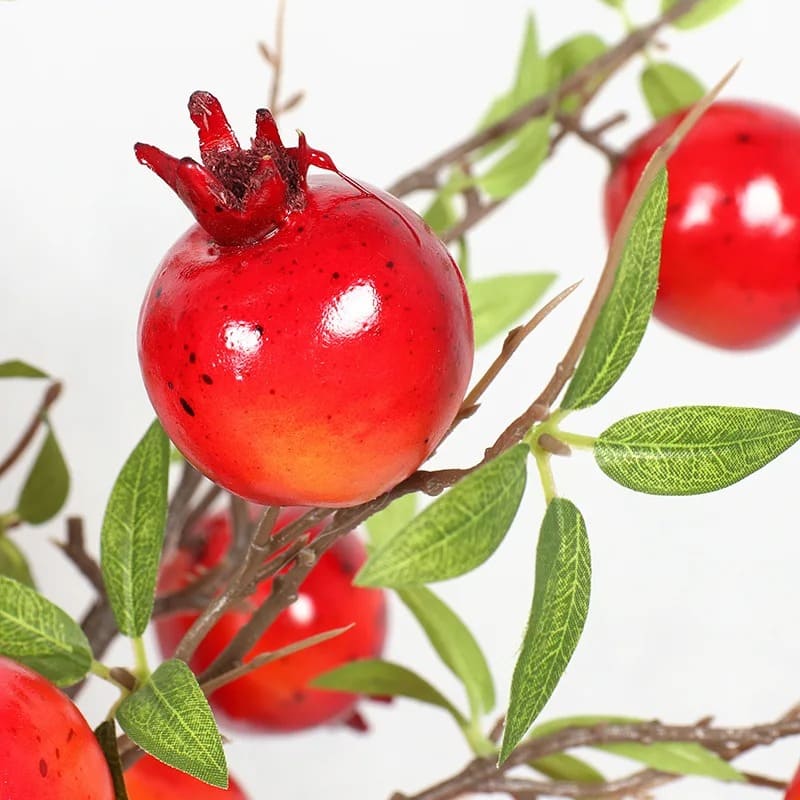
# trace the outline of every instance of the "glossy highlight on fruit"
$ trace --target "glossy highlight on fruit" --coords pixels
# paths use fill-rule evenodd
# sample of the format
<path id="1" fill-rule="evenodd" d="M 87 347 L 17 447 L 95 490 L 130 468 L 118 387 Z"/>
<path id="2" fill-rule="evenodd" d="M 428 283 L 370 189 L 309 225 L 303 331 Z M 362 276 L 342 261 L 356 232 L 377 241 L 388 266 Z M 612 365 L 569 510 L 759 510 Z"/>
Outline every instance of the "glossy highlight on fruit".
<path id="1" fill-rule="evenodd" d="M 169 251 L 150 282 L 139 319 L 139 357 L 147 393 L 168 435 L 191 464 L 229 491 L 260 504 L 345 506 L 369 500 L 405 479 L 433 452 L 457 413 L 469 380 L 474 352 L 471 314 L 461 275 L 449 253 L 424 222 L 397 199 L 342 175 L 327 155 L 309 148 L 302 134 L 297 147 L 284 147 L 269 111 L 257 112 L 256 135 L 249 149 L 241 149 L 215 97 L 197 91 L 188 104 L 199 133 L 203 166 L 188 158 L 178 160 L 149 145 L 136 145 L 136 155 L 174 189 L 198 220 Z M 311 166 L 326 170 L 325 174 L 306 175 Z"/>
<path id="2" fill-rule="evenodd" d="M 108 765 L 94 734 L 77 708 L 63 693 L 39 674 L 7 658 L 0 657 L 0 799 L 9 800 L 61 800 L 68 798 L 84 800 L 114 800 L 115 795 Z"/>
<path id="3" fill-rule="evenodd" d="M 229 785 L 226 790 L 214 787 L 163 763 L 151 756 L 145 755 L 123 774 L 129 800 L 247 800 L 247 797 L 233 778 L 229 778 Z"/>
<path id="4" fill-rule="evenodd" d="M 216 712 L 236 726 L 263 731 L 297 731 L 325 723 L 345 723 L 361 729 L 363 723 L 355 710 L 358 696 L 311 688 L 307 685 L 318 675 L 353 660 L 377 657 L 383 648 L 386 629 L 386 599 L 383 591 L 352 586 L 352 579 L 367 557 L 364 546 L 354 532 L 338 540 L 320 559 L 302 585 L 296 602 L 282 612 L 248 655 L 246 661 L 259 653 L 273 651 L 313 635 L 353 624 L 352 628 L 339 636 L 266 665 L 216 690 L 209 699 Z M 204 518 L 187 546 L 164 557 L 158 588 L 163 593 L 181 589 L 201 571 L 211 568 L 223 558 L 231 538 L 230 517 L 225 511 Z M 228 612 L 201 643 L 190 663 L 196 674 L 205 670 L 250 617 L 250 608 Z M 156 619 L 156 633 L 164 656 L 169 658 L 196 617 L 197 613 L 180 613 Z M 272 580 L 265 580 L 248 599 L 253 609 L 271 593 Z M 302 508 L 283 509 L 276 525 L 276 531 L 300 516 Z M 322 524 L 308 530 L 313 537 L 321 530 Z"/>
<path id="5" fill-rule="evenodd" d="M 714 103 L 669 160 L 669 201 L 663 241 L 659 288 L 654 313 L 661 321 L 699 340 L 724 348 L 748 348 L 768 344 L 795 328 L 800 316 L 800 117 L 766 105 L 735 101 Z M 630 146 L 612 172 L 605 189 L 605 217 L 609 235 L 614 232 L 640 174 L 656 147 L 671 134 L 686 112 L 682 112 L 662 120 Z"/>

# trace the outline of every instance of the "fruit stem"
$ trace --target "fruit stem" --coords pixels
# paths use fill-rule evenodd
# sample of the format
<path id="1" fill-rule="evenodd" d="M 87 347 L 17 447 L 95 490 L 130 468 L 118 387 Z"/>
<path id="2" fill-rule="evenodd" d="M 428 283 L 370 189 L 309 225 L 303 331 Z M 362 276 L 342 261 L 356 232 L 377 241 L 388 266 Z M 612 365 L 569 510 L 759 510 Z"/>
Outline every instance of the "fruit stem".
<path id="1" fill-rule="evenodd" d="M 535 443 L 532 447 L 532 453 L 536 462 L 545 499 L 548 505 L 558 495 L 550 463 L 551 454 Z"/>

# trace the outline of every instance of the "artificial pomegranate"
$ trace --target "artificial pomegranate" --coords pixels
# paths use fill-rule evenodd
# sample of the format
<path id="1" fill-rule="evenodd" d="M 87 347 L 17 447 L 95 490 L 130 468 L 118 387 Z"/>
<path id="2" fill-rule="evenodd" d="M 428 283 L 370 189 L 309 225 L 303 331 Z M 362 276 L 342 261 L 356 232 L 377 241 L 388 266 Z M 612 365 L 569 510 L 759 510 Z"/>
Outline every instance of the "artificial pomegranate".
<path id="1" fill-rule="evenodd" d="M 668 325 L 702 341 L 725 348 L 747 348 L 768 344 L 793 329 L 800 314 L 800 117 L 769 106 L 745 102 L 719 102 L 711 106 L 669 161 L 669 202 L 663 241 L 660 280 L 654 314 Z M 660 121 L 629 148 L 612 172 L 605 189 L 605 216 L 609 235 L 615 230 L 640 174 L 656 147 L 670 135 L 686 112 L 682 112 Z"/>
<path id="2" fill-rule="evenodd" d="M 320 559 L 302 585 L 297 601 L 282 612 L 249 654 L 247 661 L 259 653 L 273 651 L 308 637 L 354 623 L 354 627 L 339 636 L 266 665 L 218 689 L 210 697 L 211 706 L 229 721 L 251 729 L 266 731 L 296 731 L 329 722 L 343 722 L 359 727 L 362 720 L 354 710 L 358 696 L 311 688 L 307 685 L 318 675 L 350 661 L 380 655 L 385 637 L 386 600 L 383 591 L 352 586 L 352 579 L 365 560 L 366 550 L 357 535 L 352 533 L 338 540 Z M 225 511 L 205 518 L 186 547 L 165 556 L 158 585 L 162 592 L 178 590 L 223 558 L 231 538 L 230 516 Z M 251 616 L 248 609 L 228 612 L 201 643 L 190 663 L 194 671 L 201 674 Z M 170 657 L 198 613 L 181 613 L 159 618 L 155 623 L 158 640 L 165 657 Z M 254 609 L 270 594 L 272 581 L 265 580 L 249 599 Z M 300 516 L 302 508 L 283 509 L 276 525 L 276 531 Z M 321 525 L 310 529 L 312 537 L 321 530 Z"/>
<path id="3" fill-rule="evenodd" d="M 62 800 L 69 797 L 84 800 L 114 800 L 115 794 L 109 768 L 96 738 L 76 706 L 59 690 L 39 674 L 7 658 L 0 657 L 0 799 L 5 800 Z"/>
<path id="4" fill-rule="evenodd" d="M 473 356 L 472 320 L 462 278 L 447 249 L 415 213 L 386 193 L 366 187 L 339 173 L 328 156 L 308 146 L 302 134 L 297 147 L 284 147 L 270 112 L 258 110 L 251 148 L 241 149 L 215 97 L 197 91 L 189 101 L 190 116 L 199 129 L 202 166 L 188 157 L 178 160 L 151 146 L 137 144 L 136 156 L 171 186 L 198 220 L 170 249 L 152 279 L 139 318 L 139 354 L 146 390 L 168 435 L 191 463 L 227 490 L 261 504 L 344 506 L 372 499 L 408 476 L 430 455 L 452 422 L 468 384 Z M 306 174 L 313 165 L 327 174 Z"/>
<path id="5" fill-rule="evenodd" d="M 794 776 L 787 789 L 785 796 L 785 800 L 800 800 L 800 769 L 799 767 Z"/>
<path id="6" fill-rule="evenodd" d="M 226 800 L 247 800 L 246 796 L 233 778 L 229 779 L 228 790 L 214 787 L 163 763 L 151 756 L 145 755 L 123 774 L 129 800 Z"/>

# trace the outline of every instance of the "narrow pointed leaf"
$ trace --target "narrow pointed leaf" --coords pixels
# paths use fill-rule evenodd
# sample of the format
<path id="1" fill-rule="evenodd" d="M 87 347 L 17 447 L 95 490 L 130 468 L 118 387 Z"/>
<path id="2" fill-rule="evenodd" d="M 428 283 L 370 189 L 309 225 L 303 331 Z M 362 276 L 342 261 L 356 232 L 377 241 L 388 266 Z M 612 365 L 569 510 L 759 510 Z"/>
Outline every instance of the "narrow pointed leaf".
<path id="1" fill-rule="evenodd" d="M 624 742 L 604 745 L 595 745 L 594 749 L 602 750 L 637 761 L 655 769 L 676 774 L 699 775 L 729 781 L 740 781 L 745 780 L 740 772 L 715 753 L 696 743 L 686 742 L 658 742 L 647 744 Z M 554 719 L 535 727 L 531 732 L 531 737 L 539 737 L 555 733 L 566 728 L 595 727 L 599 725 L 623 725 L 644 721 L 636 718 L 607 715 L 583 715 Z"/>
<path id="2" fill-rule="evenodd" d="M 81 628 L 68 614 L 32 589 L 10 578 L 0 576 L 0 653 L 32 668 L 57 685 L 66 686 L 81 680 L 89 671 L 92 660 L 91 646 Z"/>
<path id="3" fill-rule="evenodd" d="M 133 637 L 140 636 L 146 627 L 152 611 L 158 566 L 162 548 L 167 506 L 167 487 L 169 464 L 169 442 L 157 420 L 150 427 L 125 463 L 113 488 L 106 510 L 101 533 L 101 566 L 110 601 L 119 629 L 123 634 Z"/>
<path id="4" fill-rule="evenodd" d="M 683 68 L 671 63 L 663 62 L 648 64 L 641 74 L 641 88 L 652 116 L 656 119 L 660 119 L 692 105 L 705 95 L 705 89 L 696 77 Z"/>
<path id="5" fill-rule="evenodd" d="M 517 445 L 465 478 L 411 521 L 405 528 L 374 553 L 356 577 L 357 585 L 397 587 L 423 584 L 452 578 L 467 573 L 486 561 L 495 551 L 505 536 L 516 514 L 525 488 L 528 446 Z"/>
<path id="6" fill-rule="evenodd" d="M 473 718 L 492 710 L 495 704 L 495 693 L 493 679 L 484 655 L 471 632 L 457 615 L 442 600 L 426 587 L 420 586 L 396 590 L 397 594 L 414 615 L 426 633 L 432 645 L 442 660 L 461 681 L 466 689 Z"/>
<path id="7" fill-rule="evenodd" d="M 368 519 L 366 525 L 371 545 L 377 548 L 384 544 L 411 521 L 416 514 L 417 504 L 417 496 L 413 494 L 407 494 L 395 500 L 388 506 Z"/>
<path id="8" fill-rule="evenodd" d="M 228 781 L 227 768 L 220 735 L 207 700 L 189 667 L 182 661 L 172 659 L 161 664 L 141 688 L 123 700 L 118 709 L 117 718 L 120 725 L 132 740 L 144 750 L 165 763 L 214 786 L 226 789 Z"/>
<path id="9" fill-rule="evenodd" d="M 397 664 L 379 659 L 353 661 L 315 678 L 310 684 L 316 688 L 370 695 L 398 697 L 399 696 L 409 698 L 445 709 L 455 718 L 459 725 L 465 725 L 465 718 L 443 695 L 424 679 L 412 671 Z"/>
<path id="10" fill-rule="evenodd" d="M 486 344 L 499 334 L 504 333 L 524 314 L 530 311 L 556 279 L 555 273 L 533 273 L 501 275 L 485 279 L 466 281 L 473 316 L 475 340 L 476 347 Z"/>
<path id="11" fill-rule="evenodd" d="M 499 760 L 501 764 L 522 739 L 552 694 L 574 652 L 583 629 L 588 611 L 591 579 L 591 565 L 589 544 L 584 520 L 577 508 L 568 500 L 556 498 L 549 503 L 541 528 L 537 550 L 535 586 L 530 617 L 512 679 L 511 694 Z"/>
<path id="12" fill-rule="evenodd" d="M 764 466 L 800 439 L 800 416 L 781 410 L 711 406 L 687 406 L 662 409 L 640 413 L 620 420 L 602 433 L 595 443 L 594 452 L 598 465 L 613 480 L 636 491 L 661 495 L 683 495 L 705 493 L 729 486 Z"/>
<path id="13" fill-rule="evenodd" d="M 537 759 L 529 764 L 531 768 L 553 780 L 595 784 L 601 784 L 605 782 L 605 777 L 590 764 L 583 760 L 565 753 L 558 753 Z"/>
<path id="14" fill-rule="evenodd" d="M 661 253 L 661 244 L 667 204 L 667 174 L 663 169 L 655 180 L 636 218 L 619 264 L 613 288 L 600 314 L 562 403 L 564 408 L 577 409 L 591 406 L 604 396 L 619 379 L 637 351 L 651 314 L 656 294 Z"/>
<path id="15" fill-rule="evenodd" d="M 48 378 L 48 374 L 38 368 L 20 360 L 10 360 L 5 362 L 0 363 L 0 378 Z"/>
<path id="16" fill-rule="evenodd" d="M 672 24 L 681 29 L 691 29 L 705 24 L 724 14 L 738 4 L 741 0 L 703 0 L 690 11 Z M 679 0 L 661 0 L 662 13 L 666 11 L 676 4 Z"/>
<path id="17" fill-rule="evenodd" d="M 0 575 L 10 578 L 33 589 L 35 588 L 35 583 L 31 573 L 27 559 L 14 542 L 0 532 Z"/>
<path id="18" fill-rule="evenodd" d="M 41 524 L 52 518 L 61 510 L 69 493 L 70 481 L 69 472 L 63 454 L 52 430 L 48 422 L 46 438 L 26 479 L 17 502 L 17 512 L 22 519 L 31 524 Z"/>

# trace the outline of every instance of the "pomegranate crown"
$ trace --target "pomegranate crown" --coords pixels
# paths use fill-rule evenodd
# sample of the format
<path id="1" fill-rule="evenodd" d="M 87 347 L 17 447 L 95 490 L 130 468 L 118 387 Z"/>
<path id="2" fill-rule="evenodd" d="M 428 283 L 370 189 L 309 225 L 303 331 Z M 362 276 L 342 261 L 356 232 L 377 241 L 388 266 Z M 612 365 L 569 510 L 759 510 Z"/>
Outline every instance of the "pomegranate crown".
<path id="1" fill-rule="evenodd" d="M 256 111 L 256 132 L 249 148 L 242 148 L 233 132 L 218 100 L 208 92 L 196 91 L 191 95 L 188 105 L 191 119 L 198 128 L 201 164 L 189 157 L 178 159 L 151 145 L 137 143 L 134 149 L 138 161 L 151 169 L 171 187 L 189 209 L 199 224 L 219 245 L 234 246 L 255 241 L 274 231 L 292 211 L 304 207 L 307 173 L 311 165 L 340 174 L 327 154 L 309 147 L 303 134 L 299 133 L 297 147 L 287 147 L 283 145 L 274 117 L 267 108 Z"/>

